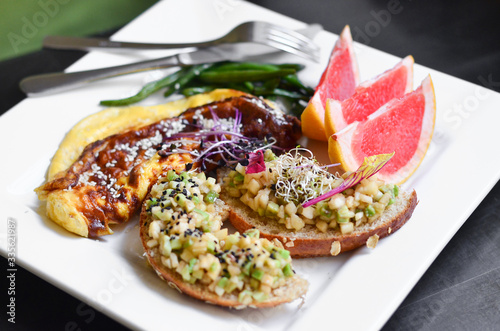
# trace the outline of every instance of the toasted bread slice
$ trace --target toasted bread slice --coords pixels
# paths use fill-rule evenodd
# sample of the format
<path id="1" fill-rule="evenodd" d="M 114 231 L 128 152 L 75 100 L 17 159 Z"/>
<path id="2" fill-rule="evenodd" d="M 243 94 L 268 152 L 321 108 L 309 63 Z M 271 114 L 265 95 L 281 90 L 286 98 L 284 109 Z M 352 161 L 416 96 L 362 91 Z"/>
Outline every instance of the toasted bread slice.
<path id="1" fill-rule="evenodd" d="M 238 301 L 238 294 L 233 291 L 230 295 L 226 292 L 220 296 L 214 292 L 209 290 L 206 285 L 201 284 L 197 282 L 193 284 L 184 281 L 181 275 L 174 270 L 166 267 L 161 261 L 161 255 L 157 246 L 153 248 L 148 247 L 148 242 L 152 239 L 149 235 L 148 230 L 148 224 L 151 220 L 151 216 L 146 212 L 146 204 L 144 204 L 140 217 L 140 236 L 148 261 L 159 277 L 167 282 L 173 288 L 192 297 L 212 304 L 239 309 L 249 307 L 258 308 L 271 307 L 292 301 L 304 296 L 308 288 L 308 282 L 295 274 L 287 279 L 285 285 L 272 290 L 266 301 L 257 302 L 255 301 L 247 306 Z M 227 219 L 229 214 L 229 207 L 221 201 L 216 207 L 216 214 L 220 215 L 223 220 Z M 150 198 L 148 196 L 146 201 Z"/>
<path id="2" fill-rule="evenodd" d="M 375 240 L 385 237 L 401 228 L 410 218 L 418 202 L 415 190 L 411 192 L 400 192 L 394 203 L 388 207 L 380 217 L 371 223 L 355 227 L 353 232 L 349 234 L 342 234 L 338 228 L 334 229 L 329 228 L 326 232 L 321 232 L 313 225 L 306 225 L 300 230 L 290 230 L 272 218 L 262 217 L 237 198 L 232 197 L 223 191 L 221 197 L 230 208 L 229 219 L 232 224 L 238 231 L 243 232 L 252 228 L 258 228 L 261 236 L 270 240 L 277 239 L 290 251 L 292 257 L 298 258 L 334 255 L 357 248 L 366 244 L 370 236 Z M 225 171 L 219 171 L 218 175 L 219 179 L 224 175 Z M 368 242 L 368 246 L 373 246 L 373 242 Z"/>

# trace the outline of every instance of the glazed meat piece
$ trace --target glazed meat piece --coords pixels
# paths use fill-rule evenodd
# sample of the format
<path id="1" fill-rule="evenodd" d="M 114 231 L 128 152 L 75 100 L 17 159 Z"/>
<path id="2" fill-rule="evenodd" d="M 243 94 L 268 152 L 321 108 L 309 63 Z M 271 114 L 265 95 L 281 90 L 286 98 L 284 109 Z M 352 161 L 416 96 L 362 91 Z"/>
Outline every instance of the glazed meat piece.
<path id="1" fill-rule="evenodd" d="M 300 136 L 300 122 L 296 119 L 268 106 L 263 100 L 253 97 L 243 96 L 228 99 L 203 106 L 189 109 L 178 117 L 166 119 L 138 129 L 116 134 L 88 145 L 79 158 L 69 169 L 60 173 L 51 181 L 36 189 L 39 199 L 47 201 L 47 213 L 51 219 L 68 230 L 82 236 L 99 236 L 113 233 L 108 225 L 122 223 L 128 220 L 140 207 L 151 186 L 156 182 L 157 178 L 171 169 L 180 171 L 189 166 L 213 167 L 220 158 L 227 160 L 229 155 L 203 153 L 208 148 L 204 140 L 215 132 L 231 134 L 228 130 L 232 128 L 238 132 L 238 136 L 252 137 L 251 144 L 257 144 L 261 141 L 275 140 L 275 145 L 284 148 L 295 147 L 297 140 Z"/>

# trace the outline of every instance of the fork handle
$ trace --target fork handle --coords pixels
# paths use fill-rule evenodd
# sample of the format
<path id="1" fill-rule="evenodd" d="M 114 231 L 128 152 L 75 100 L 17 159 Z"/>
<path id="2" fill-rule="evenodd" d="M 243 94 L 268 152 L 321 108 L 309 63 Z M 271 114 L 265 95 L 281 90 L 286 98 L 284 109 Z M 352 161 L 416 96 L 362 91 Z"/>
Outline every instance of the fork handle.
<path id="1" fill-rule="evenodd" d="M 53 93 L 71 89 L 75 87 L 81 86 L 89 82 L 111 77 L 147 70 L 180 66 L 184 65 L 177 55 L 152 60 L 139 62 L 117 66 L 70 73 L 61 72 L 57 73 L 53 73 L 31 76 L 22 80 L 19 84 L 21 90 L 29 96 L 41 95 L 47 93 Z"/>
<path id="2" fill-rule="evenodd" d="M 112 41 L 108 39 L 98 38 L 71 37 L 69 36 L 46 36 L 43 41 L 43 47 L 48 48 L 66 50 L 79 50 L 88 51 L 101 48 L 110 49 L 147 49 L 151 50 L 158 49 L 172 49 L 196 47 L 201 48 L 216 45 L 220 43 L 218 39 L 204 42 L 188 43 L 170 43 L 166 44 L 158 43 L 144 43 L 128 42 Z"/>

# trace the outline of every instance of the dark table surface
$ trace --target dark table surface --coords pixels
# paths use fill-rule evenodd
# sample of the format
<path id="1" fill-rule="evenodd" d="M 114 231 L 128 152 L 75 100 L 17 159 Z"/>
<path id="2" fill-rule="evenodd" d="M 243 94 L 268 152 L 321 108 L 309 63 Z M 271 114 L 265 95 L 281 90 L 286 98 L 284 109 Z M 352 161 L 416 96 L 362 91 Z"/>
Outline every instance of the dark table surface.
<path id="1" fill-rule="evenodd" d="M 285 1 L 255 0 L 254 3 L 308 23 L 321 23 L 327 30 L 338 34 L 346 23 L 351 26 L 354 39 L 377 49 L 402 57 L 412 54 L 418 63 L 500 92 L 500 2 L 491 0 L 469 1 L 465 0 L 449 1 L 374 0 L 354 1 L 331 1 L 321 0 L 299 1 Z M 386 324 L 383 330 L 500 330 L 500 185 L 498 182 L 449 243 Z M 116 322 L 27 271 L 19 267 L 16 280 L 17 286 L 16 299 L 18 303 L 15 328 L 21 330 L 120 330 L 125 328 Z M 81 52 L 44 50 L 0 63 L 0 113 L 5 112 L 25 97 L 17 86 L 20 79 L 29 75 L 46 72 L 61 71 L 85 54 Z M 12 328 L 3 312 L 0 319 L 0 329 Z M 383 16 L 394 6 L 400 8 L 397 13 Z M 467 174 L 467 180 L 473 180 L 473 174 Z M 499 152 L 499 148 L 493 147 L 492 152 Z M 105 37 L 113 32 L 103 32 Z M 7 304 L 4 298 L 1 305 Z"/>

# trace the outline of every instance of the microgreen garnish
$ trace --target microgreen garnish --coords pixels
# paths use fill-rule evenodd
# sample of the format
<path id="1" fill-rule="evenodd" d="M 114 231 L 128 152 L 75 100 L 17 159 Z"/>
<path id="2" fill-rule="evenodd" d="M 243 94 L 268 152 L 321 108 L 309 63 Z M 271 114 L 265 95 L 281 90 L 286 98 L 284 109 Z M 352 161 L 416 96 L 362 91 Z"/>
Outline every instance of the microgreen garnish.
<path id="1" fill-rule="evenodd" d="M 301 205 L 305 208 L 309 206 L 313 205 L 321 201 L 329 198 L 357 184 L 366 178 L 370 177 L 382 169 L 383 166 L 391 159 L 394 154 L 394 152 L 390 154 L 384 154 L 376 155 L 364 158 L 364 161 L 360 167 L 355 171 L 347 176 L 341 184 L 337 187 L 328 192 L 310 200 Z"/>

